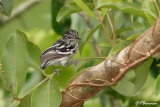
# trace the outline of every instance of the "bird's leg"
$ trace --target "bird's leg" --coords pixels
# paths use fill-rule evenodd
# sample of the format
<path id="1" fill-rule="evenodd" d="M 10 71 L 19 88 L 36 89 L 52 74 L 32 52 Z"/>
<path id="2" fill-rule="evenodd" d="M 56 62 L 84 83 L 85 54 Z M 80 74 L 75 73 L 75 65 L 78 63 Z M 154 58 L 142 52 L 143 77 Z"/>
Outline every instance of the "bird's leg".
<path id="1" fill-rule="evenodd" d="M 53 64 L 52 66 L 53 68 L 56 73 L 56 75 L 59 75 L 59 70 L 57 68 L 56 70 Z"/>
<path id="2" fill-rule="evenodd" d="M 72 63 L 75 65 L 73 66 L 76 66 L 78 62 L 75 58 L 74 60 L 72 60 L 64 64 L 66 65 L 63 66 L 67 67 L 66 66 Z"/>

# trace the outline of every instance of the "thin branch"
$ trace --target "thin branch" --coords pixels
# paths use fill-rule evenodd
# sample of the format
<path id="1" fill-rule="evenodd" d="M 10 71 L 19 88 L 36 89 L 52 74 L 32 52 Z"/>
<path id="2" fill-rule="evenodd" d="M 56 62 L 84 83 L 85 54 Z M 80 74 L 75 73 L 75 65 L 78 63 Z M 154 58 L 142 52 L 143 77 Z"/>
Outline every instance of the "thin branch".
<path id="1" fill-rule="evenodd" d="M 153 2 L 154 2 L 159 15 L 160 15 L 160 11 L 157 3 L 156 0 L 153 0 Z"/>
<path id="2" fill-rule="evenodd" d="M 115 44 L 117 43 L 116 36 L 113 24 L 110 18 L 108 13 L 107 12 L 106 16 L 109 22 L 113 36 Z M 101 2 L 102 2 L 102 0 L 98 0 Z"/>
<path id="3" fill-rule="evenodd" d="M 14 107 L 14 105 L 20 100 L 17 100 L 8 107 Z"/>
<path id="4" fill-rule="evenodd" d="M 13 11 L 11 17 L 5 17 L 7 16 L 2 17 L 2 19 L 0 21 L 0 27 L 1 27 L 6 24 L 15 19 L 20 15 L 24 14 L 25 12 L 26 11 L 32 7 L 36 4 L 40 2 L 40 0 L 28 0 L 26 1 L 21 4 L 15 9 Z"/>
<path id="5" fill-rule="evenodd" d="M 83 58 L 76 60 L 78 61 L 82 61 L 94 59 L 106 59 L 106 57 L 93 57 L 89 58 Z"/>
<path id="6" fill-rule="evenodd" d="M 4 98 L 0 98 L 1 100 L 10 101 L 11 102 L 15 100 L 13 99 L 7 99 L 3 97 Z"/>
<path id="7" fill-rule="evenodd" d="M 97 16 L 100 23 L 106 35 L 110 42 L 113 48 L 114 45 L 105 27 L 102 20 L 101 20 L 98 10 L 96 9 Z M 97 1 L 93 0 L 95 6 L 96 8 L 96 2 Z"/>
<path id="8" fill-rule="evenodd" d="M 48 76 L 44 79 L 38 84 L 25 94 L 22 98 L 23 98 L 31 92 L 42 84 L 46 81 L 52 78 L 56 73 L 54 73 Z"/>

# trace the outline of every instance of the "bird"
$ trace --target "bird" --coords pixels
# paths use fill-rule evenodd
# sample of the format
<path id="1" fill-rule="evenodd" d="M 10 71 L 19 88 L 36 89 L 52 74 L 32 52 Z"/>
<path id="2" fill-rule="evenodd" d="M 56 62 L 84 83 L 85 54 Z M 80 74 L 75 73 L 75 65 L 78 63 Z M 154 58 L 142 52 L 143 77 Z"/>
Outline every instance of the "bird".
<path id="1" fill-rule="evenodd" d="M 59 75 L 59 71 L 53 66 L 58 65 L 67 67 L 66 66 L 70 63 L 75 63 L 75 60 L 71 61 L 70 61 L 72 58 L 77 52 L 79 47 L 78 45 L 78 41 L 82 39 L 78 36 L 78 32 L 75 30 L 69 30 L 67 31 L 66 31 L 64 35 L 51 46 L 44 51 L 40 57 L 40 62 L 41 60 L 42 64 L 40 68 L 42 69 L 40 70 L 44 70 L 48 65 L 51 65 L 56 73 L 56 75 Z M 69 61 L 71 62 L 68 62 Z"/>

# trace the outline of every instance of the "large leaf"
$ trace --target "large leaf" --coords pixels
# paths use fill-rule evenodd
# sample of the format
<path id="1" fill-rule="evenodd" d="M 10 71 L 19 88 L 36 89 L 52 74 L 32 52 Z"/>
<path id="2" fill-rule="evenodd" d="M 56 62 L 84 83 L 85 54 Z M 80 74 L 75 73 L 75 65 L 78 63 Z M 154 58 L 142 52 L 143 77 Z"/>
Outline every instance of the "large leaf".
<path id="1" fill-rule="evenodd" d="M 62 22 L 61 20 L 61 23 L 58 23 L 56 20 L 57 15 L 58 13 L 64 5 L 65 1 L 64 3 L 65 0 L 52 0 L 51 6 L 52 10 L 52 15 L 51 13 L 52 17 L 52 27 L 57 34 L 63 35 L 65 31 L 66 32 L 69 28 L 70 30 L 71 21 L 70 17 L 65 18 Z"/>
<path id="2" fill-rule="evenodd" d="M 144 64 L 142 64 L 138 67 L 134 69 L 136 70 L 134 70 L 136 75 L 135 88 L 135 92 L 138 92 L 144 85 L 147 79 L 149 70 L 150 70 L 150 67 L 153 61 L 153 58 L 151 58 L 146 61 L 142 63 Z"/>
<path id="3" fill-rule="evenodd" d="M 137 96 L 135 95 L 139 94 L 139 92 L 135 93 L 134 91 L 135 85 L 124 77 L 123 79 L 119 81 L 116 85 L 110 87 L 119 93 L 126 96 Z"/>
<path id="4" fill-rule="evenodd" d="M 136 76 L 136 80 L 135 83 L 133 83 L 130 81 L 125 77 L 121 80 L 114 86 L 111 86 L 111 88 L 123 95 L 128 96 L 135 96 L 139 94 L 140 90 L 144 85 L 146 81 L 148 76 L 148 72 L 151 64 L 152 62 L 152 58 L 150 58 L 150 59 L 144 62 L 141 65 L 134 69 L 135 71 Z M 131 73 L 133 70 L 130 70 Z"/>
<path id="5" fill-rule="evenodd" d="M 25 46 L 27 50 L 27 62 L 28 66 L 38 69 L 40 68 L 41 63 L 40 62 L 40 58 L 41 52 L 39 48 L 39 47 L 32 43 L 33 42 L 28 41 L 27 36 L 26 37 L 25 33 L 22 32 L 18 30 L 16 31 L 16 35 L 17 35 L 21 38 L 23 43 Z"/>
<path id="6" fill-rule="evenodd" d="M 31 94 L 27 95 L 23 98 L 22 98 L 18 107 L 31 107 L 31 95 L 29 95 Z"/>
<path id="7" fill-rule="evenodd" d="M 83 31 L 80 37 L 81 39 L 79 42 L 79 50 L 80 54 L 82 54 L 83 49 L 88 40 L 90 39 L 93 34 L 100 26 L 99 24 L 98 26 L 91 31 L 89 33 L 86 29 L 84 32 Z"/>
<path id="8" fill-rule="evenodd" d="M 5 15 L 8 16 L 12 15 L 11 14 L 13 4 L 13 0 L 0 0 L 0 12 Z"/>
<path id="9" fill-rule="evenodd" d="M 111 50 L 108 56 L 108 58 L 110 58 L 121 50 L 128 46 L 139 37 L 140 34 L 138 33 L 136 34 L 134 34 L 127 38 L 127 40 L 125 40 L 115 45 Z"/>
<path id="10" fill-rule="evenodd" d="M 156 14 L 158 17 L 158 13 L 156 11 L 153 1 L 148 0 L 144 0 L 143 5 L 142 5 L 144 9 L 145 9 L 149 12 L 145 12 L 145 14 L 150 24 L 153 25 L 155 22 L 157 18 L 156 19 Z"/>
<path id="11" fill-rule="evenodd" d="M 71 14 L 81 11 L 81 9 L 74 3 L 70 3 L 72 4 L 69 4 L 63 7 L 58 13 L 56 18 L 57 22 L 60 22 L 62 19 Z M 92 9 L 94 8 L 94 4 L 92 3 L 88 3 L 86 4 L 87 6 L 88 7 Z"/>
<path id="12" fill-rule="evenodd" d="M 129 30 L 142 30 L 144 28 L 142 24 L 137 22 L 133 22 L 135 23 L 132 23 L 125 27 L 118 29 L 116 32 L 117 35 L 121 33 L 122 32 Z"/>
<path id="13" fill-rule="evenodd" d="M 57 84 L 55 80 L 50 80 L 44 83 L 35 90 L 32 96 L 32 102 L 31 100 L 32 104 L 32 107 L 59 107 L 60 104 L 62 99 L 61 94 L 58 88 Z"/>
<path id="14" fill-rule="evenodd" d="M 95 18 L 96 18 L 95 14 L 91 11 L 85 3 L 81 0 L 73 0 L 77 5 L 77 6 L 87 13 L 91 16 Z"/>
<path id="15" fill-rule="evenodd" d="M 158 101 L 160 98 L 160 74 L 157 78 L 155 86 L 155 93 Z"/>
<path id="16" fill-rule="evenodd" d="M 4 71 L 5 78 L 7 82 L 11 88 L 11 89 L 15 95 L 18 95 L 22 88 L 24 84 L 26 76 L 27 70 L 27 65 L 26 54 L 27 54 L 25 46 L 22 43 L 22 41 L 16 33 L 14 33 L 9 39 L 6 45 L 2 54 L 2 58 L 1 60 L 2 64 L 2 68 Z"/>
<path id="17" fill-rule="evenodd" d="M 96 7 L 97 9 L 102 8 L 111 8 L 120 10 L 124 12 L 133 14 L 138 16 L 145 17 L 144 10 L 139 6 L 133 3 L 123 1 L 121 2 L 109 2 L 101 3 Z"/>

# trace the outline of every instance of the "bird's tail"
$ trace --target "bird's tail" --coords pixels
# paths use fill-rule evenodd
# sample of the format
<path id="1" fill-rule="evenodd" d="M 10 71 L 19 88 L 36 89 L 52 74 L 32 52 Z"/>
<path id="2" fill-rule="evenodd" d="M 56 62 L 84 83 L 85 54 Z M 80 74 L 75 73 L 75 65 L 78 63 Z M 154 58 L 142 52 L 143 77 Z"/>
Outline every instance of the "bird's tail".
<path id="1" fill-rule="evenodd" d="M 47 67 L 48 63 L 48 61 L 45 61 L 41 66 L 40 68 L 43 70 Z"/>

